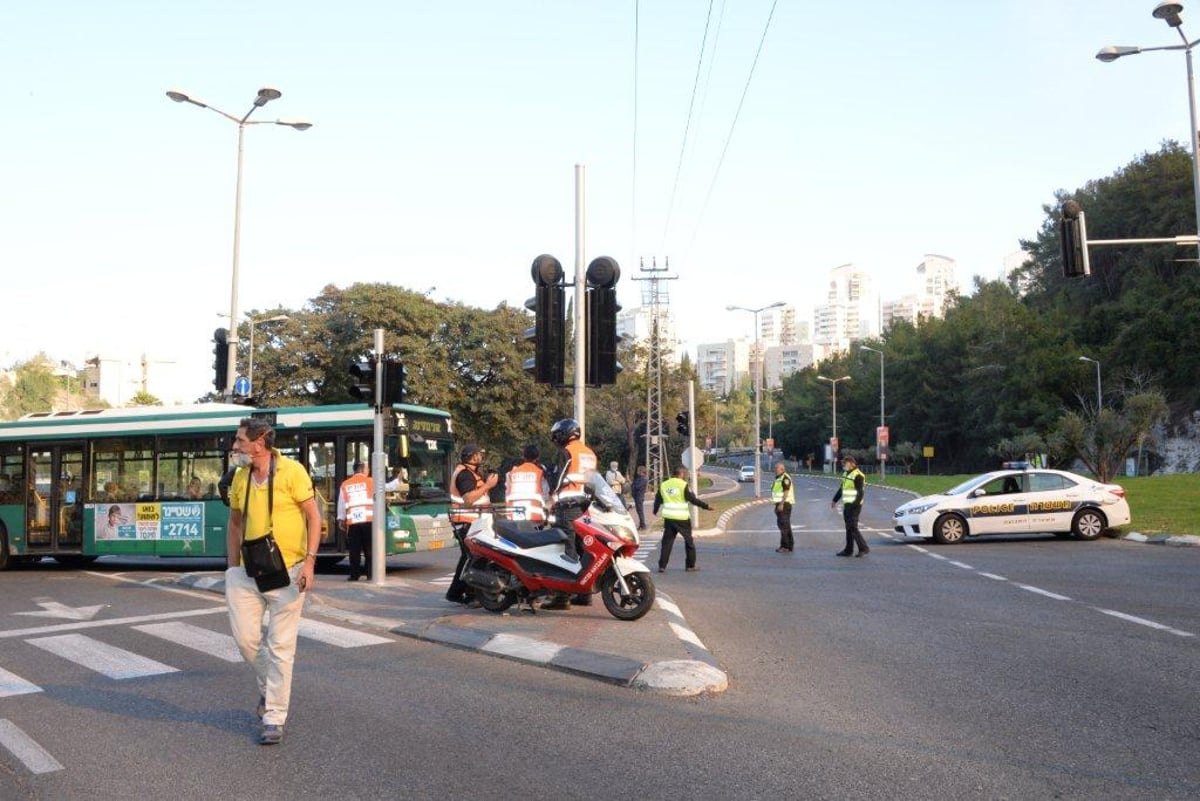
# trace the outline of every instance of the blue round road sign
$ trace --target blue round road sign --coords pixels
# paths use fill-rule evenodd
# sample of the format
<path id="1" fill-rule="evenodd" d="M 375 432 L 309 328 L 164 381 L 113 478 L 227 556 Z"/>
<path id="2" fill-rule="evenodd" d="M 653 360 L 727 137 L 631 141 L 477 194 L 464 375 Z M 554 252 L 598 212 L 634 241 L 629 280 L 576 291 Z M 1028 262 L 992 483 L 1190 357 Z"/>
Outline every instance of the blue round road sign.
<path id="1" fill-rule="evenodd" d="M 249 379 L 244 376 L 238 376 L 234 383 L 234 393 L 241 396 L 249 396 L 251 389 L 251 385 Z"/>

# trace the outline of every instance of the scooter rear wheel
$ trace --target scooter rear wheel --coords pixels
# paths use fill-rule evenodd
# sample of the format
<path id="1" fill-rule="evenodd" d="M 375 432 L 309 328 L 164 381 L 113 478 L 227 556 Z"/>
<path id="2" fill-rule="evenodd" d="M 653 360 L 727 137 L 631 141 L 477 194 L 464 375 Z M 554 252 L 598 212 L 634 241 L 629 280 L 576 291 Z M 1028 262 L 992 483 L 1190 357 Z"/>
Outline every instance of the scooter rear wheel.
<path id="1" fill-rule="evenodd" d="M 474 586 L 473 590 L 482 607 L 488 611 L 497 612 L 503 612 L 512 606 L 517 601 L 517 594 L 511 591 L 491 592 Z M 488 564 L 485 568 L 488 572 L 498 577 L 506 585 L 512 576 L 509 572 L 492 564 Z"/>
<path id="2" fill-rule="evenodd" d="M 601 593 L 604 605 L 609 612 L 618 619 L 630 621 L 639 619 L 647 613 L 653 605 L 656 593 L 652 579 L 648 573 L 638 572 L 623 576 L 630 593 L 626 596 L 622 595 L 616 580 L 616 575 L 611 569 L 602 580 Z"/>

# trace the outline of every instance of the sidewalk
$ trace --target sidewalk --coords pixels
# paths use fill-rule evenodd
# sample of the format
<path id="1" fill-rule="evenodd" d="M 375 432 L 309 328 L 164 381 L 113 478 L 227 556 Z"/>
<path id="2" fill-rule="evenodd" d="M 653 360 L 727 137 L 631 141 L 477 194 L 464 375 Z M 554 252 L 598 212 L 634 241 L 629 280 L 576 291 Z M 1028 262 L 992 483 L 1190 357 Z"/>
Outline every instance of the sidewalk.
<path id="1" fill-rule="evenodd" d="M 725 691 L 729 682 L 717 661 L 688 626 L 680 610 L 659 587 L 654 608 L 638 621 L 620 621 L 610 615 L 597 596 L 591 606 L 559 611 L 518 611 L 517 606 L 499 614 L 446 602 L 444 586 L 417 580 L 388 577 L 382 586 L 367 582 L 347 582 L 342 575 L 318 575 L 305 612 L 422 640 L 552 668 L 628 687 L 670 695 L 688 696 Z M 185 573 L 174 579 L 177 585 L 224 594 L 223 573 Z"/>

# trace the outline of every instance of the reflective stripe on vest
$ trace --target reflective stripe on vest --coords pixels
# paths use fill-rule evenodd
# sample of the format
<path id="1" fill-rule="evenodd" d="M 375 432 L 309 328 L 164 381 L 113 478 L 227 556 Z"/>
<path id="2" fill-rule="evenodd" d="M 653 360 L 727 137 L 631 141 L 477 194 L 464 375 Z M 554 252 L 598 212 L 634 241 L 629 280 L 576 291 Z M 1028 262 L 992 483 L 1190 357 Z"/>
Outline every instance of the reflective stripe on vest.
<path id="1" fill-rule="evenodd" d="M 855 482 L 856 477 L 865 475 L 857 468 L 842 475 L 842 502 L 845 504 L 855 504 L 858 500 L 858 493 Z"/>
<path id="2" fill-rule="evenodd" d="M 785 502 L 792 505 L 795 505 L 794 494 L 794 484 L 789 482 L 786 494 L 783 489 L 783 481 L 787 476 L 786 473 L 776 477 L 772 487 L 772 494 L 771 498 L 773 503 Z"/>
<path id="3" fill-rule="evenodd" d="M 663 500 L 661 510 L 663 519 L 678 520 L 690 520 L 690 513 L 686 496 L 687 482 L 681 478 L 675 477 L 662 482 L 660 486 L 660 494 Z"/>
<path id="4" fill-rule="evenodd" d="M 457 479 L 460 472 L 464 470 L 470 471 L 476 481 L 472 489 L 477 489 L 484 483 L 481 477 L 472 469 L 466 465 L 460 464 L 454 471 L 450 480 L 450 497 L 452 506 L 490 506 L 490 499 L 487 493 L 483 493 L 471 504 L 467 504 L 464 497 L 458 494 L 457 485 Z M 477 519 L 479 515 L 469 514 L 457 514 L 451 513 L 449 517 L 451 521 L 457 523 L 470 523 Z"/>
<path id="5" fill-rule="evenodd" d="M 346 522 L 351 525 L 369 522 L 373 522 L 374 500 L 372 496 L 373 485 L 370 477 L 362 474 L 356 474 L 346 479 L 341 486 L 340 493 Z"/>

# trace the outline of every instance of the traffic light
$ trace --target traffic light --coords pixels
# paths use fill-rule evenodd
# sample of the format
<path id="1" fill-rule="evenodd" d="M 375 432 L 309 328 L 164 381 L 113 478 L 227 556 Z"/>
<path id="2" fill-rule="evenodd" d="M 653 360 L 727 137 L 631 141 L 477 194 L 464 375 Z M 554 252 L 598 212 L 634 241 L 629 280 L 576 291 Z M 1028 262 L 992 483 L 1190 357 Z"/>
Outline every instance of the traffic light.
<path id="1" fill-rule="evenodd" d="M 688 411 L 682 411 L 677 414 L 675 419 L 677 424 L 676 429 L 679 434 L 684 436 L 688 436 L 690 431 L 690 416 Z"/>
<path id="2" fill-rule="evenodd" d="M 349 371 L 351 378 L 349 389 L 349 394 L 358 400 L 374 404 L 376 400 L 376 372 L 375 359 L 361 359 L 350 364 Z"/>
<path id="3" fill-rule="evenodd" d="M 524 339 L 534 339 L 535 358 L 524 360 L 523 368 L 532 373 L 538 382 L 561 386 L 564 382 L 565 334 L 564 328 L 565 296 L 563 284 L 563 268 L 558 260 L 548 255 L 541 255 L 533 261 L 531 272 L 535 285 L 535 297 L 528 300 L 524 306 L 535 312 L 535 325 L 525 330 Z"/>
<path id="4" fill-rule="evenodd" d="M 1082 277 L 1090 275 L 1090 262 L 1089 258 L 1085 215 L 1079 203 L 1073 200 L 1069 200 L 1062 205 L 1060 224 L 1060 244 L 1064 278 Z"/>
<path id="5" fill-rule="evenodd" d="M 621 307 L 617 302 L 615 287 L 620 277 L 620 268 L 615 260 L 606 256 L 595 258 L 589 265 L 586 276 L 588 286 L 586 312 L 587 339 L 586 344 L 586 383 L 595 386 L 614 383 L 618 372 L 622 369 L 616 358 L 619 339 L 616 332 L 616 316 Z"/>
<path id="6" fill-rule="evenodd" d="M 213 366 L 214 372 L 213 385 L 217 392 L 223 393 L 227 389 L 229 362 L 228 331 L 224 327 L 215 329 L 213 336 L 214 347 L 213 352 L 214 357 Z"/>
<path id="7" fill-rule="evenodd" d="M 384 384 L 383 399 L 386 406 L 394 404 L 403 403 L 406 392 L 407 368 L 398 360 L 389 360 L 384 363 Z"/>

